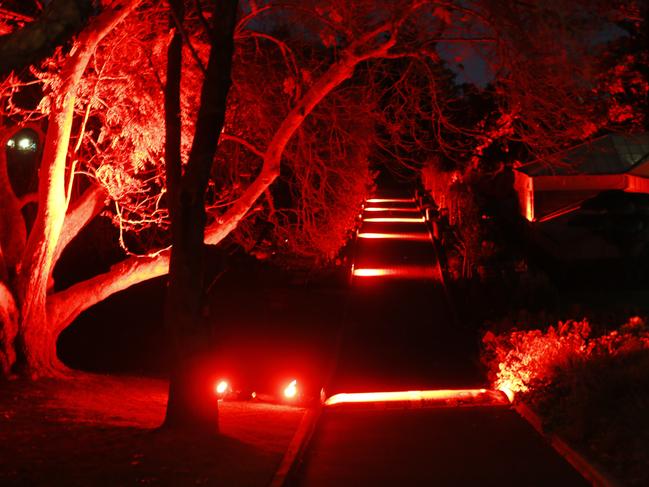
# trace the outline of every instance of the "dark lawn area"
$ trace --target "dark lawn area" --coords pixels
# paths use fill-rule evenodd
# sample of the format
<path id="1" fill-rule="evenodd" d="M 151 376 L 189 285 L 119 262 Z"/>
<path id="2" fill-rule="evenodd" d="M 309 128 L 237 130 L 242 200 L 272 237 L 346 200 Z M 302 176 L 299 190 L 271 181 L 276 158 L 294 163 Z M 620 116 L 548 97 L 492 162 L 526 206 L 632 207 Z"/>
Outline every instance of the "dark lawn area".
<path id="1" fill-rule="evenodd" d="M 70 380 L 47 380 L 31 383 L 16 381 L 1 384 L 0 405 L 0 486 L 91 486 L 152 485 L 264 486 L 269 482 L 303 414 L 303 408 L 250 402 L 220 402 L 220 435 L 193 436 L 189 437 L 156 430 L 164 416 L 167 386 L 165 381 L 139 378 L 77 374 Z"/>
<path id="2" fill-rule="evenodd" d="M 262 486 L 268 484 L 305 410 L 297 406 L 257 401 L 225 401 L 220 403 L 221 435 L 189 438 L 156 431 L 164 416 L 166 401 L 166 381 L 156 378 L 165 376 L 168 355 L 163 326 L 164 281 L 160 279 L 129 289 L 88 310 L 59 339 L 59 354 L 67 365 L 90 373 L 75 373 L 70 380 L 28 382 L 12 381 L 0 384 L 0 485 L 108 486 L 125 485 L 189 485 Z M 235 390 L 256 391 L 261 398 L 273 400 L 285 383 L 297 377 L 301 395 L 317 396 L 329 369 L 345 303 L 344 274 L 341 286 L 339 275 L 314 278 L 305 273 L 293 274 L 249 260 L 221 275 L 210 289 L 210 319 L 215 323 L 214 364 L 216 373 L 230 381 Z"/>

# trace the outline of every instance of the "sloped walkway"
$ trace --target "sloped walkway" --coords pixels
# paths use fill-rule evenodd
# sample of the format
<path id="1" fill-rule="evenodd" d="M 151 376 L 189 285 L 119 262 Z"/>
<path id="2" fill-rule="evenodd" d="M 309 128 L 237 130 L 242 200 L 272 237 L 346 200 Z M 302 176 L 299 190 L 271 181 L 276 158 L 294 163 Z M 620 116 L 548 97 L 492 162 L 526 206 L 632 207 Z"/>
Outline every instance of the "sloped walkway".
<path id="1" fill-rule="evenodd" d="M 474 334 L 454 322 L 444 291 L 435 249 L 425 221 L 414 200 L 407 195 L 389 196 L 367 200 L 357 241 L 351 294 L 344 335 L 335 372 L 326 391 L 329 399 L 301 463 L 287 483 L 305 486 L 472 486 L 476 485 L 547 486 L 571 486 L 588 485 L 498 394 L 480 388 L 485 386 L 477 363 L 478 347 Z M 370 392 L 460 389 L 470 389 L 454 399 L 453 393 L 422 393 L 375 395 Z"/>

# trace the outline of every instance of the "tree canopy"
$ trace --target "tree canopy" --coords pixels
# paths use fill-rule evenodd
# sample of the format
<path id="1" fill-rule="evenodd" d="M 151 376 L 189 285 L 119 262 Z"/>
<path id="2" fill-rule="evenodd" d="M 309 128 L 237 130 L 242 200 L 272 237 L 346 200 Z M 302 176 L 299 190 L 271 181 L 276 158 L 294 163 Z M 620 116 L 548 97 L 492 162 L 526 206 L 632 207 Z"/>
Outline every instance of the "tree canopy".
<path id="1" fill-rule="evenodd" d="M 491 146 L 516 147 L 527 157 L 548 153 L 607 130 L 629 130 L 644 123 L 637 99 L 647 100 L 646 77 L 638 76 L 647 54 L 629 52 L 630 59 L 610 55 L 625 36 L 615 33 L 613 41 L 599 40 L 619 23 L 631 24 L 640 34 L 645 20 L 639 6 L 611 0 L 565 2 L 557 0 L 510 3 L 504 0 L 441 1 L 342 0 L 241 2 L 234 34 L 233 86 L 228 101 L 225 124 L 208 183 L 205 243 L 216 244 L 227 238 L 260 255 L 290 256 L 311 264 L 331 259 L 344 242 L 372 180 L 372 165 L 385 164 L 416 168 L 425 160 L 436 158 L 476 169 Z M 6 174 L 7 152 L 0 154 L 0 216 L 5 230 L 0 229 L 0 346 L 4 372 L 16 369 L 15 343 L 23 343 L 22 360 L 35 375 L 46 373 L 56 361 L 55 338 L 81 312 L 113 293 L 168 271 L 169 210 L 164 163 L 164 92 L 170 31 L 181 32 L 184 65 L 180 91 L 181 159 L 187 164 L 199 105 L 198 87 L 206 75 L 210 42 L 211 1 L 185 1 L 185 19 L 170 29 L 167 3 L 133 0 L 92 1 L 54 0 L 44 6 L 39 1 L 3 5 L 0 56 L 4 70 L 0 82 L 1 146 L 27 126 L 44 133 L 37 194 L 17 197 Z M 106 271 L 62 289 L 51 276 L 66 246 L 97 216 L 113 220 L 124 258 Z M 454 78 L 465 56 L 479 56 L 489 68 L 489 86 L 460 86 Z M 60 19 L 61 29 L 41 33 L 53 15 Z M 28 350 L 50 348 L 46 358 Z M 37 216 L 26 218 L 30 206 Z"/>

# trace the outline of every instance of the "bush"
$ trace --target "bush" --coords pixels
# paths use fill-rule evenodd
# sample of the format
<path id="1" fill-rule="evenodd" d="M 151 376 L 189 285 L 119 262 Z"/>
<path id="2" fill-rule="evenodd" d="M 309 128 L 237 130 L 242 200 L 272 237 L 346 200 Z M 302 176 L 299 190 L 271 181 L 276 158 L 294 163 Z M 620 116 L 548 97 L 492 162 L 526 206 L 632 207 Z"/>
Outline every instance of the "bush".
<path id="1" fill-rule="evenodd" d="M 643 350 L 649 350 L 649 331 L 644 320 L 638 317 L 633 317 L 619 329 L 596 338 L 590 338 L 591 327 L 587 320 L 559 322 L 557 326 L 551 326 L 546 330 L 513 331 L 499 335 L 487 331 L 483 338 L 484 351 L 482 360 L 488 367 L 490 380 L 496 388 L 517 393 L 547 387 L 552 384 L 559 372 L 577 362 L 586 362 L 603 357 L 619 357 L 625 354 Z"/>
<path id="2" fill-rule="evenodd" d="M 591 327 L 587 321 L 568 321 L 546 330 L 514 331 L 499 335 L 489 332 L 483 338 L 485 349 L 483 359 L 489 368 L 491 380 L 496 387 L 520 393 L 523 398 L 541 417 L 545 429 L 554 432 L 603 466 L 625 485 L 649 485 L 649 452 L 646 447 L 649 442 L 649 330 L 643 318 L 633 317 L 619 329 L 591 339 Z"/>

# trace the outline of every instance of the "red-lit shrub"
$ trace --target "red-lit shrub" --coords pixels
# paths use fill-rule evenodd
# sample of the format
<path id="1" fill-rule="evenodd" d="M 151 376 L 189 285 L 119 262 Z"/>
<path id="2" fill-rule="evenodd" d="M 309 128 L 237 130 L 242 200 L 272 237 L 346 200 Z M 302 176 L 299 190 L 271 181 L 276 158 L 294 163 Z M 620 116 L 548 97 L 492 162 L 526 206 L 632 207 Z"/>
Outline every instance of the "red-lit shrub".
<path id="1" fill-rule="evenodd" d="M 483 338 L 484 351 L 483 360 L 489 370 L 489 378 L 496 388 L 510 391 L 514 393 L 524 392 L 549 386 L 561 370 L 578 362 L 586 362 L 604 357 L 616 357 L 634 352 L 649 349 L 649 329 L 644 320 L 638 317 L 634 317 L 618 329 L 599 337 L 591 337 L 591 328 L 587 320 L 559 322 L 557 326 L 550 326 L 547 330 L 513 331 L 499 335 L 487 331 Z"/>

